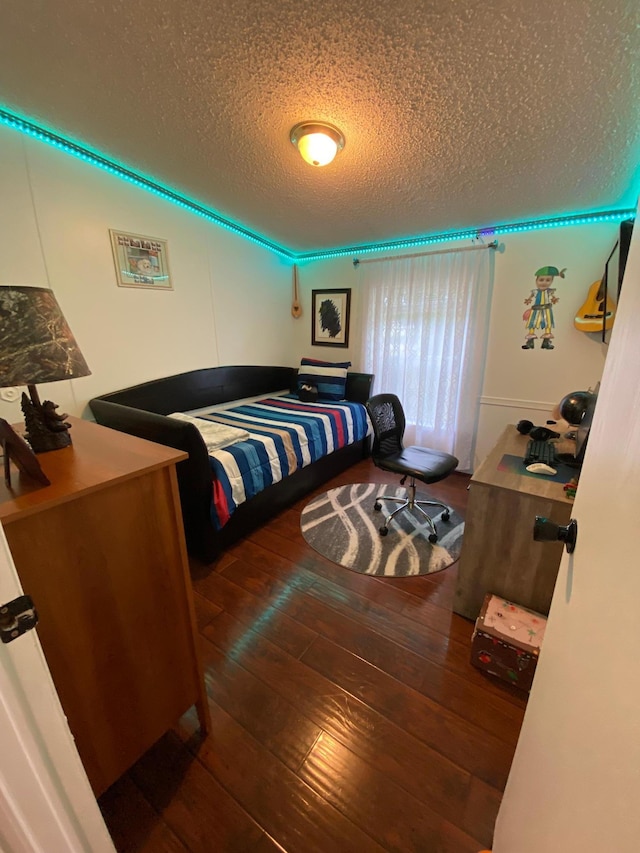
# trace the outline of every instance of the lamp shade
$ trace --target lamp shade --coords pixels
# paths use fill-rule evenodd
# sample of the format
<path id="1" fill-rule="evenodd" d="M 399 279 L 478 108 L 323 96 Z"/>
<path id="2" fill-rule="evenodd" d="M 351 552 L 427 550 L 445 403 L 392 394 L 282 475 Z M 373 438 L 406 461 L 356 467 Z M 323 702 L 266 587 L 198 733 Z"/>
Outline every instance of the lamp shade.
<path id="1" fill-rule="evenodd" d="M 334 159 L 337 152 L 337 143 L 327 135 L 319 132 L 320 133 L 310 133 L 302 136 L 298 143 L 298 148 L 301 155 L 308 164 L 319 166 L 326 165 Z"/>
<path id="2" fill-rule="evenodd" d="M 54 294 L 49 288 L 6 285 L 0 287 L 0 387 L 28 385 L 64 380 L 90 375 L 90 370 L 65 319 Z"/>

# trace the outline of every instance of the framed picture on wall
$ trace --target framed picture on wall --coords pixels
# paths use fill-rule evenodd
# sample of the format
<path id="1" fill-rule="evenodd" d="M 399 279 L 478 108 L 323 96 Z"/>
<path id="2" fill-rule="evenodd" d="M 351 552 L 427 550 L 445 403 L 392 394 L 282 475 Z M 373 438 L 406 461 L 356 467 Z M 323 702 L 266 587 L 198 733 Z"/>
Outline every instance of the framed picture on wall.
<path id="1" fill-rule="evenodd" d="M 110 229 L 110 233 L 116 271 L 117 284 L 121 287 L 147 288 L 167 290 L 173 289 L 169 268 L 168 257 L 168 246 L 166 240 L 122 232 Z"/>
<path id="2" fill-rule="evenodd" d="M 312 345 L 319 346 L 348 347 L 349 333 L 350 307 L 351 289 L 324 289 L 312 291 Z"/>

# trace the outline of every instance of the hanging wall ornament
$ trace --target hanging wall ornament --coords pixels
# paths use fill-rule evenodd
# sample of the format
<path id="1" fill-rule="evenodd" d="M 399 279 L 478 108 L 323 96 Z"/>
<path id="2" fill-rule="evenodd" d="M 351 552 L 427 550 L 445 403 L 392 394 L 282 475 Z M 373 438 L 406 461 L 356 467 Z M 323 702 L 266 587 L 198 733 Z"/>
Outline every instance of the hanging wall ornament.
<path id="1" fill-rule="evenodd" d="M 298 290 L 298 272 L 297 267 L 294 263 L 293 268 L 293 300 L 291 309 L 291 313 L 294 318 L 300 318 L 302 314 L 302 309 L 299 301 Z"/>

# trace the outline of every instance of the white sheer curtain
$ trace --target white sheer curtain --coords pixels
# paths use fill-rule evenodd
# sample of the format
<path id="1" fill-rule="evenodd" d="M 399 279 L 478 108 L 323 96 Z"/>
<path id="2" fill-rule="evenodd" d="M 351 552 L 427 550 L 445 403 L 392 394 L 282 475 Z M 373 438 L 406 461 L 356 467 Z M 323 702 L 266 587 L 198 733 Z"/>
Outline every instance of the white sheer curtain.
<path id="1" fill-rule="evenodd" d="M 359 271 L 362 304 L 362 369 L 375 374 L 375 393 L 390 392 L 400 397 L 407 420 L 405 443 L 422 445 L 451 453 L 459 459 L 459 471 L 472 470 L 488 333 L 494 250 L 480 249 L 360 264 Z"/>

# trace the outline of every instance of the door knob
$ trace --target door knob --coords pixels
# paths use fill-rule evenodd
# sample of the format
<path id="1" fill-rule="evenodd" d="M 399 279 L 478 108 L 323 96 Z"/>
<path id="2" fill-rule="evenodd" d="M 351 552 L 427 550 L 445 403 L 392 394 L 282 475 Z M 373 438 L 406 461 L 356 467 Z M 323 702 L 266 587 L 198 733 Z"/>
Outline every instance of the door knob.
<path id="1" fill-rule="evenodd" d="M 533 539 L 536 541 L 562 541 L 566 547 L 567 553 L 572 554 L 575 548 L 577 537 L 577 521 L 572 518 L 566 526 L 562 526 L 544 517 L 536 516 L 533 529 Z"/>

